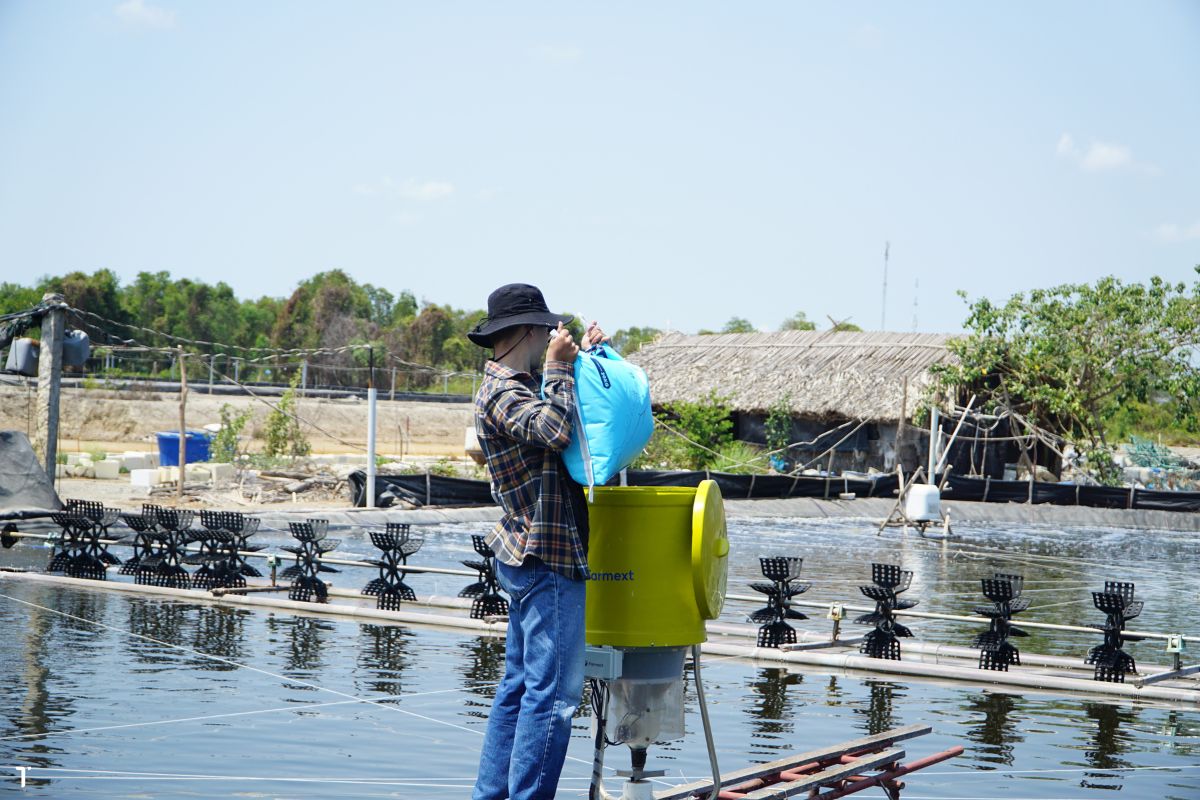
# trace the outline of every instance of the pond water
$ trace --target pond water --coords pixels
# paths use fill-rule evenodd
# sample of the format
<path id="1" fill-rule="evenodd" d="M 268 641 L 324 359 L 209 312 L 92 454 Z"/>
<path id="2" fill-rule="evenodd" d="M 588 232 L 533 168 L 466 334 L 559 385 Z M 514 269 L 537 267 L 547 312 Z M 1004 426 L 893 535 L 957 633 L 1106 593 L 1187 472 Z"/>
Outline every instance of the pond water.
<path id="1" fill-rule="evenodd" d="M 30 583 L 0 577 L 0 785 L 17 796 L 16 766 L 32 767 L 22 797 L 468 798 L 493 690 L 503 670 L 503 639 L 462 632 L 328 620 Z M 781 669 L 706 657 L 703 672 L 723 770 L 728 770 L 907 724 L 929 723 L 935 732 L 908 743 L 909 759 L 961 743 L 966 753 L 908 778 L 905 798 L 1200 798 L 1200 712 L 906 679 L 880 680 L 813 669 Z M 746 595 L 760 555 L 803 555 L 810 600 L 864 602 L 856 587 L 869 581 L 870 561 L 896 562 L 915 573 L 910 595 L 925 609 L 965 614 L 980 600 L 978 579 L 996 570 L 1023 574 L 1033 608 L 1020 618 L 1075 624 L 1102 622 L 1089 594 L 1106 580 L 1132 580 L 1147 606 L 1133 628 L 1195 634 L 1199 583 L 1196 536 L 1106 529 L 959 527 L 960 539 L 946 543 L 891 531 L 877 538 L 867 522 L 735 519 L 730 522 L 733 555 L 729 591 Z M 708 768 L 693 694 L 689 694 L 688 739 L 651 749 L 651 767 L 667 769 L 667 784 L 704 776 Z M 426 544 L 413 563 L 447 567 L 470 555 L 470 525 L 426 527 Z M 586 704 L 579 714 L 559 797 L 586 797 L 591 751 Z M 1037 634 L 1018 643 L 1023 650 L 1082 658 L 1099 634 Z M 967 644 L 977 628 L 967 623 L 919 622 L 911 626 L 925 640 Z M 460 577 L 425 575 L 410 579 L 419 593 L 455 593 L 466 582 Z M 0 564 L 41 565 L 49 552 L 26 543 L 0 554 Z M 362 532 L 342 530 L 340 555 L 370 555 L 372 548 Z M 1167 663 L 1161 643 L 1146 640 L 1128 648 L 1140 662 Z M 364 569 L 329 576 L 339 586 L 360 587 L 371 577 Z M 729 602 L 723 619 L 743 622 L 752 604 Z M 626 750 L 610 750 L 608 765 L 625 768 Z M 286 534 L 267 531 L 261 541 L 282 544 Z M 817 610 L 809 626 L 828 629 Z"/>

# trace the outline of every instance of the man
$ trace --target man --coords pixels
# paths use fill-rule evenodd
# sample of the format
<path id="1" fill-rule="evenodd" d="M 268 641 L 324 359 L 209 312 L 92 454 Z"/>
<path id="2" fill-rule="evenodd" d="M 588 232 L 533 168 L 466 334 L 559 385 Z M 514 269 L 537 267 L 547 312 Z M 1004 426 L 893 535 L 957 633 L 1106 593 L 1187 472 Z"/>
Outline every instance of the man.
<path id="1" fill-rule="evenodd" d="M 554 797 L 569 741 L 573 715 L 580 702 L 583 680 L 585 582 L 587 577 L 587 508 L 582 488 L 571 479 L 560 456 L 570 439 L 574 408 L 573 362 L 579 349 L 564 326 L 572 318 L 551 314 L 539 289 L 527 284 L 506 284 L 488 298 L 488 315 L 468 335 L 472 342 L 495 350 L 475 399 L 477 436 L 491 476 L 492 492 L 504 515 L 487 539 L 495 554 L 498 580 L 510 596 L 505 675 L 495 694 L 472 800 L 540 800 Z M 607 339 L 594 322 L 582 341 L 584 348 Z M 545 357 L 544 383 L 537 369 Z"/>

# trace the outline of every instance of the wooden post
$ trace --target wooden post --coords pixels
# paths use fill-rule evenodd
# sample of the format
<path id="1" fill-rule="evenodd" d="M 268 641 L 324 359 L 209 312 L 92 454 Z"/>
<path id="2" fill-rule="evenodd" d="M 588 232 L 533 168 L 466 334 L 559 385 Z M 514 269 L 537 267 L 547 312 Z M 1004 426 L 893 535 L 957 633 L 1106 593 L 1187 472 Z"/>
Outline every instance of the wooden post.
<path id="1" fill-rule="evenodd" d="M 39 355 L 36 424 L 36 430 L 33 445 L 36 455 L 41 458 L 49 480 L 54 483 L 56 477 L 57 449 L 61 387 L 62 349 L 65 327 L 65 299 L 61 294 L 49 293 L 43 295 L 42 302 L 59 306 L 48 311 L 43 315 Z"/>
<path id="2" fill-rule="evenodd" d="M 187 392 L 188 393 L 184 352 L 181 345 L 178 349 L 178 360 L 180 371 L 179 434 L 179 477 L 177 485 L 177 500 L 182 502 L 187 461 L 186 456 L 186 421 L 185 416 Z"/>
<path id="3" fill-rule="evenodd" d="M 902 463 L 903 436 L 905 431 L 905 426 L 907 411 L 907 405 L 909 386 L 909 380 L 906 375 L 903 380 L 903 386 L 902 399 L 899 418 L 896 435 L 896 459 L 897 463 Z"/>

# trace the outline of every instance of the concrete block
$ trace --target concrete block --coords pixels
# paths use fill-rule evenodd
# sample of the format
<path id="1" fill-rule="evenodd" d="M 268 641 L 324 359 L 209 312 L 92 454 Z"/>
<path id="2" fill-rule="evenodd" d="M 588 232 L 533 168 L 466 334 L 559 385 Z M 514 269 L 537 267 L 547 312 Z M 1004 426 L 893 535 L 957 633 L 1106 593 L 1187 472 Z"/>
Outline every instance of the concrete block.
<path id="1" fill-rule="evenodd" d="M 176 483 L 179 479 L 179 468 L 176 466 L 170 466 L 166 467 L 157 467 L 157 482 L 161 484 L 166 483 Z"/>
<path id="2" fill-rule="evenodd" d="M 69 477 L 69 466 L 66 464 L 56 464 L 56 477 L 61 478 L 65 477 Z"/>
<path id="3" fill-rule="evenodd" d="M 76 468 L 82 470 L 82 474 L 81 477 L 90 478 L 96 478 L 95 467 L 90 462 L 86 464 L 82 463 Z"/>
<path id="4" fill-rule="evenodd" d="M 187 464 L 185 468 L 186 472 L 185 480 L 189 482 L 206 482 L 210 480 L 211 476 L 211 472 L 207 465 L 195 464 Z"/>
<path id="5" fill-rule="evenodd" d="M 130 481 L 132 485 L 142 487 L 149 488 L 155 486 L 158 482 L 158 468 L 148 469 L 130 469 Z"/>
<path id="6" fill-rule="evenodd" d="M 95 464 L 94 469 L 96 479 L 111 480 L 117 480 L 120 476 L 120 465 L 119 461 L 106 459 Z"/>
<path id="7" fill-rule="evenodd" d="M 134 453 L 126 452 L 120 459 L 121 466 L 131 472 L 136 469 L 147 469 L 152 467 L 145 455 L 141 453 Z"/>
<path id="8" fill-rule="evenodd" d="M 68 453 L 67 456 L 67 466 L 73 466 L 77 465 L 84 454 L 74 453 Z"/>
<path id="9" fill-rule="evenodd" d="M 236 479 L 236 469 L 233 464 L 216 462 L 210 464 L 209 468 L 213 482 L 219 484 L 231 482 Z"/>

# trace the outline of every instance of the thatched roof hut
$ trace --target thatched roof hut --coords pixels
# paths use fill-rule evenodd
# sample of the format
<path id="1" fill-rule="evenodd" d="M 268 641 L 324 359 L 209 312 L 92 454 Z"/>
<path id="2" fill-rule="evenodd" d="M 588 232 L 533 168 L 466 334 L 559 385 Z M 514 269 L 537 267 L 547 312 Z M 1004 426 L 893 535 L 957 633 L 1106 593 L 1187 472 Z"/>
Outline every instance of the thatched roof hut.
<path id="1" fill-rule="evenodd" d="M 907 417 L 911 415 L 931 380 L 930 367 L 950 360 L 947 335 L 910 333 L 789 331 L 769 333 L 698 335 L 669 333 L 628 357 L 648 373 L 654 405 L 681 401 L 698 402 L 713 391 L 729 400 L 735 412 L 763 413 L 786 396 L 796 416 L 820 419 L 864 419 L 874 422 L 896 422 L 900 416 L 906 378 L 908 383 Z"/>

